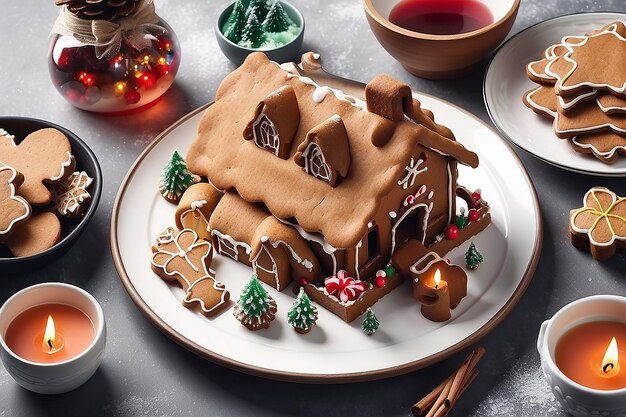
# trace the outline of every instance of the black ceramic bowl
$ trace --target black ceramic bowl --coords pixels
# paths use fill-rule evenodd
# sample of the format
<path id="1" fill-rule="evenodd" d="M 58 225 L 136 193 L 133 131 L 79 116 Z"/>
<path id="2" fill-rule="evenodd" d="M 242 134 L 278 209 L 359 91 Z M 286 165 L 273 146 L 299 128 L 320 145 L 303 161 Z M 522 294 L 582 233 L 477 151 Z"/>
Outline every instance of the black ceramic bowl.
<path id="1" fill-rule="evenodd" d="M 96 156 L 86 144 L 76 135 L 70 131 L 53 123 L 38 119 L 22 117 L 0 117 L 0 127 L 16 137 L 17 144 L 29 134 L 42 128 L 54 128 L 59 130 L 67 136 L 71 144 L 72 152 L 75 158 L 77 171 L 84 171 L 94 180 L 88 190 L 92 197 L 88 207 L 83 217 L 78 219 L 61 219 L 62 236 L 60 242 L 48 250 L 30 256 L 20 257 L 13 257 L 4 246 L 0 245 L 0 277 L 6 274 L 26 271 L 39 268 L 61 257 L 72 245 L 84 230 L 96 211 L 100 199 L 102 188 L 102 172 Z"/>
<path id="2" fill-rule="evenodd" d="M 294 61 L 299 58 L 304 36 L 305 23 L 303 15 L 296 7 L 285 1 L 279 1 L 287 14 L 299 28 L 298 35 L 290 42 L 280 47 L 273 49 L 259 49 L 247 48 L 234 43 L 225 37 L 221 30 L 222 27 L 232 12 L 235 3 L 230 4 L 218 17 L 215 27 L 216 38 L 219 46 L 226 57 L 233 63 L 237 65 L 241 65 L 249 54 L 256 52 L 264 52 L 270 60 L 280 63 Z"/>

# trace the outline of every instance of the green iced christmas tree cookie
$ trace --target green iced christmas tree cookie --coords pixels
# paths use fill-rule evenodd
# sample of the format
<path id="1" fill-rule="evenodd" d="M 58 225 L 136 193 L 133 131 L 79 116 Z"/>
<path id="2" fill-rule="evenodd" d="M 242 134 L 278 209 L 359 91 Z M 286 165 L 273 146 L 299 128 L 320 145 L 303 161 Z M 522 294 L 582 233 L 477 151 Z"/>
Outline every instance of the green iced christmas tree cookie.
<path id="1" fill-rule="evenodd" d="M 176 149 L 172 154 L 170 159 L 162 171 L 159 184 L 159 190 L 162 196 L 168 201 L 174 203 L 178 202 L 185 191 L 192 185 L 200 181 L 199 177 L 192 174 L 188 169 L 184 159 Z"/>
<path id="2" fill-rule="evenodd" d="M 276 302 L 267 292 L 263 287 L 256 275 L 252 275 L 250 282 L 244 288 L 233 310 L 233 315 L 245 326 L 250 330 L 259 330 L 269 327 L 272 320 L 274 320 L 277 309 Z"/>
<path id="3" fill-rule="evenodd" d="M 318 316 L 317 308 L 313 304 L 305 292 L 303 287 L 301 287 L 298 295 L 295 301 L 287 313 L 288 323 L 292 325 L 297 332 L 303 334 L 308 333 L 316 323 Z"/>
<path id="4" fill-rule="evenodd" d="M 465 254 L 466 265 L 469 269 L 473 270 L 477 268 L 484 260 L 482 255 L 477 249 L 474 243 L 471 241 L 469 248 Z"/>
<path id="5" fill-rule="evenodd" d="M 380 326 L 380 323 L 378 319 L 371 309 L 372 308 L 368 308 L 366 316 L 362 324 L 362 328 L 365 334 L 370 335 L 374 334 Z"/>

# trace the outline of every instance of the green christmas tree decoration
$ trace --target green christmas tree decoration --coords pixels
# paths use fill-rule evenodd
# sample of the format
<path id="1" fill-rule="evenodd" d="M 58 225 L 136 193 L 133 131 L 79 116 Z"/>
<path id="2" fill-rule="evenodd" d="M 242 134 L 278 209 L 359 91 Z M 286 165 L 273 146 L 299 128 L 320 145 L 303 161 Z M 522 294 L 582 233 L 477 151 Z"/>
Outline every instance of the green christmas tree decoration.
<path id="1" fill-rule="evenodd" d="M 455 224 L 459 230 L 463 229 L 467 224 L 467 219 L 465 216 L 465 209 L 461 207 L 460 213 L 456 218 Z"/>
<path id="2" fill-rule="evenodd" d="M 258 330 L 269 327 L 270 323 L 274 319 L 277 309 L 275 300 L 270 296 L 264 288 L 256 275 L 252 275 L 251 279 L 248 284 L 244 287 L 233 311 L 234 316 L 245 326 L 251 330 Z"/>
<path id="3" fill-rule="evenodd" d="M 165 166 L 161 174 L 159 188 L 161 195 L 167 200 L 174 203 L 178 202 L 184 192 L 192 185 L 199 182 L 199 178 L 191 173 L 188 169 L 184 159 L 176 149 L 172 154 L 168 162 Z"/>
<path id="4" fill-rule="evenodd" d="M 308 333 L 317 320 L 318 316 L 317 308 L 313 304 L 305 292 L 303 287 L 301 287 L 298 295 L 295 301 L 287 313 L 288 323 L 291 324 L 298 333 Z"/>
<path id="5" fill-rule="evenodd" d="M 231 14 L 226 21 L 222 27 L 222 32 L 224 36 L 233 42 L 236 43 L 240 42 L 243 31 L 246 24 L 246 8 L 244 5 L 243 0 L 236 0 L 233 10 Z"/>
<path id="6" fill-rule="evenodd" d="M 294 23 L 284 10 L 281 4 L 278 0 L 274 0 L 274 1 L 265 19 L 262 24 L 263 29 L 267 32 L 271 32 L 274 33 L 287 31 L 291 25 L 295 24 Z"/>
<path id="7" fill-rule="evenodd" d="M 395 272 L 395 268 L 391 265 L 387 265 L 383 270 L 384 270 L 386 277 L 391 277 Z"/>
<path id="8" fill-rule="evenodd" d="M 245 26 L 242 32 L 241 38 L 240 45 L 250 48 L 259 48 L 264 42 L 266 37 L 261 24 L 258 19 L 253 7 L 252 8 L 252 4 L 247 11 L 246 18 L 247 18 Z"/>
<path id="9" fill-rule="evenodd" d="M 369 336 L 375 333 L 379 327 L 380 323 L 378 319 L 371 309 L 372 308 L 368 308 L 366 316 L 362 324 L 362 331 Z"/>
<path id="10" fill-rule="evenodd" d="M 465 254 L 466 265 L 469 269 L 473 270 L 477 268 L 484 260 L 482 255 L 477 249 L 474 243 L 471 241 L 469 248 Z"/>

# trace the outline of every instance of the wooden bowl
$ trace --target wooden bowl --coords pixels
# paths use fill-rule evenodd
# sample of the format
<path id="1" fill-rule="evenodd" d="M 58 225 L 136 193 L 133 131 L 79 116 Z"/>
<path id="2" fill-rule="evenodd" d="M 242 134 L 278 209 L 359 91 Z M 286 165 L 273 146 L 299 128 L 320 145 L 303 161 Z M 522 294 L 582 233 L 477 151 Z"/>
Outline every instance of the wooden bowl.
<path id="1" fill-rule="evenodd" d="M 475 31 L 453 35 L 436 35 L 414 32 L 403 28 L 392 23 L 388 20 L 390 13 L 399 0 L 363 0 L 364 7 L 369 24 L 375 36 L 386 51 L 402 64 L 405 69 L 414 75 L 430 79 L 448 79 L 460 77 L 470 70 L 498 46 L 507 36 L 515 20 L 521 0 L 481 0 L 492 12 L 494 19 L 494 23 Z"/>

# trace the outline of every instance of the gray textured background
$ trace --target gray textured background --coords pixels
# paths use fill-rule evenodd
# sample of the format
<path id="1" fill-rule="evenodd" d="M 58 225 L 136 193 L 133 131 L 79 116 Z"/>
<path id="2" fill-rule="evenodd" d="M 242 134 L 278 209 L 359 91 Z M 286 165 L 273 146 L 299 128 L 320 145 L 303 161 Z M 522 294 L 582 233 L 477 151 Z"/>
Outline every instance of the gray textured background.
<path id="1" fill-rule="evenodd" d="M 200 359 L 169 340 L 142 316 L 122 287 L 112 261 L 108 244 L 110 214 L 117 189 L 132 161 L 156 135 L 186 113 L 211 100 L 219 81 L 234 68 L 219 51 L 213 33 L 214 20 L 229 0 L 156 0 L 157 11 L 175 28 L 183 48 L 183 60 L 176 83 L 159 104 L 141 114 L 114 118 L 78 111 L 64 101 L 49 82 L 46 59 L 48 34 L 57 12 L 52 0 L 3 1 L 0 17 L 0 114 L 38 117 L 62 124 L 82 137 L 98 155 L 105 175 L 103 197 L 96 216 L 78 242 L 65 257 L 41 271 L 10 277 L 0 271 L 0 303 L 25 286 L 48 281 L 62 281 L 79 285 L 93 294 L 103 306 L 109 332 L 107 350 L 100 370 L 86 385 L 69 394 L 50 397 L 35 395 L 18 387 L 0 365 L 0 416 L 139 416 L 199 415 L 214 416 L 409 416 L 409 407 L 462 361 L 465 352 L 419 372 L 376 382 L 345 385 L 316 386 L 275 382 L 241 374 Z M 593 185 L 604 185 L 626 196 L 625 180 L 592 178 L 559 170 L 518 151 L 537 189 L 544 213 L 545 237 L 541 261 L 531 285 L 516 309 L 482 343 L 488 351 L 480 366 L 481 374 L 453 411 L 452 416 L 556 416 L 563 415 L 542 378 L 535 343 L 540 323 L 568 302 L 594 293 L 626 294 L 624 251 L 611 261 L 600 264 L 574 249 L 567 238 L 567 216 L 570 208 L 578 206 L 583 193 Z M 485 64 L 463 80 L 440 82 L 423 81 L 406 73 L 377 43 L 369 29 L 359 0 L 316 1 L 293 0 L 308 21 L 304 49 L 322 53 L 328 71 L 364 82 L 379 73 L 387 73 L 410 84 L 415 89 L 448 99 L 488 121 L 482 98 L 482 82 Z M 601 10 L 626 11 L 624 0 L 601 1 L 523 0 L 513 33 L 549 17 L 575 12 Z"/>

